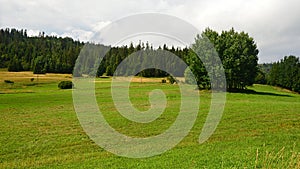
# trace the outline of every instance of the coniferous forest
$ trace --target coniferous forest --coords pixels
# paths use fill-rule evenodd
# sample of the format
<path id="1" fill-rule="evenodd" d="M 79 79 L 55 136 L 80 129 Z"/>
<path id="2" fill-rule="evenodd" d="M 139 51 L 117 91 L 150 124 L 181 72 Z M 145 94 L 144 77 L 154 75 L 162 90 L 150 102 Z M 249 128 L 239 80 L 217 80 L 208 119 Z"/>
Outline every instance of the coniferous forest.
<path id="1" fill-rule="evenodd" d="M 0 30 L 0 68 L 8 68 L 8 71 L 35 71 L 35 73 L 71 73 L 73 69 L 76 59 L 81 49 L 84 44 L 78 41 L 74 41 L 73 39 L 69 38 L 59 38 L 50 36 L 46 36 L 43 32 L 37 37 L 27 37 L 27 30 L 6 29 L 4 30 Z"/>
<path id="2" fill-rule="evenodd" d="M 299 58 L 298 58 L 294 56 L 287 56 L 278 62 L 272 64 L 272 67 L 269 74 L 268 75 L 268 84 L 281 87 L 298 92 L 300 93 L 300 63 Z"/>
<path id="3" fill-rule="evenodd" d="M 204 66 L 200 59 L 194 54 L 201 49 L 201 39 L 206 36 L 213 44 L 224 66 L 228 89 L 243 89 L 255 83 L 269 84 L 286 88 L 300 93 L 300 65 L 299 58 L 292 56 L 286 57 L 279 62 L 267 64 L 258 65 L 258 50 L 254 39 L 244 32 L 237 32 L 233 29 L 219 33 L 208 28 L 202 34 L 195 37 L 195 43 L 189 48 L 170 47 L 164 45 L 155 50 L 149 43 L 140 43 L 135 46 L 132 43 L 127 46 L 113 47 L 106 54 L 97 71 L 97 76 L 107 75 L 112 76 L 118 66 L 126 57 L 135 52 L 140 51 L 151 51 L 143 54 L 155 54 L 155 51 L 162 50 L 168 51 L 174 54 L 184 61 L 191 69 L 196 77 L 197 83 L 200 88 L 210 88 L 209 78 Z M 68 38 L 64 38 L 46 35 L 42 31 L 39 36 L 33 37 L 28 36 L 26 30 L 8 29 L 0 29 L 0 68 L 6 68 L 10 71 L 16 72 L 21 71 L 32 71 L 36 74 L 51 73 L 72 73 L 78 56 L 85 43 Z M 141 71 L 138 75 L 146 77 L 165 77 L 169 75 L 162 70 L 152 69 Z M 184 76 L 183 71 L 178 71 L 173 76 Z M 171 69 L 175 69 L 180 66 L 170 62 Z M 135 64 L 145 64 L 146 60 L 135 61 Z"/>

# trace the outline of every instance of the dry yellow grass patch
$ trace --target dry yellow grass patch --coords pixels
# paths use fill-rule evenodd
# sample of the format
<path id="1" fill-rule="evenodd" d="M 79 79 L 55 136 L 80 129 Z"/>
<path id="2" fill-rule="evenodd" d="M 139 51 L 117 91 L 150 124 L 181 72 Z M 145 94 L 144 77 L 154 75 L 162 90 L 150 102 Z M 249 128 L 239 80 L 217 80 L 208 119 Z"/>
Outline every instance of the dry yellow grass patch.
<path id="1" fill-rule="evenodd" d="M 72 75 L 70 74 L 56 74 L 50 73 L 38 75 L 34 74 L 33 73 L 28 71 L 24 72 L 8 72 L 7 70 L 1 69 L 0 70 L 0 94 L 7 93 L 29 93 L 33 92 L 31 86 L 36 86 L 40 84 L 53 83 L 57 83 L 64 80 L 72 80 Z M 10 83 L 6 82 L 9 81 Z"/>
<path id="2" fill-rule="evenodd" d="M 50 73 L 38 75 L 34 74 L 31 72 L 14 72 L 0 71 L 0 82 L 4 82 L 4 80 L 9 80 L 15 82 L 31 82 L 31 79 L 34 78 L 33 82 L 37 82 L 37 80 L 40 82 L 53 82 L 62 80 L 71 79 L 73 75 L 69 74 L 56 74 Z"/>
<path id="3" fill-rule="evenodd" d="M 133 77 L 130 81 L 130 79 L 126 77 L 114 77 L 112 78 L 117 78 L 119 80 L 124 81 L 122 80 L 127 81 L 139 83 L 161 83 L 163 79 L 167 80 L 168 81 L 166 77 L 155 78 L 151 78 L 141 77 L 135 76 L 137 77 Z M 183 82 L 184 82 L 184 77 L 176 77 L 177 80 Z M 100 81 L 96 80 L 96 82 L 106 82 L 102 80 Z"/>

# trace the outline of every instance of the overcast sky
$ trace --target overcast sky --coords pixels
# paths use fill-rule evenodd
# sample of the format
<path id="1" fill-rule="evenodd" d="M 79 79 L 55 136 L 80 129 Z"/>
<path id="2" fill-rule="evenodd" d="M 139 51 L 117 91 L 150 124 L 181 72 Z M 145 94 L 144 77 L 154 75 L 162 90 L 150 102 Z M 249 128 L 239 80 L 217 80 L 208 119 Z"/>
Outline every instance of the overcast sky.
<path id="1" fill-rule="evenodd" d="M 67 36 L 84 41 L 88 40 L 95 32 L 104 26 L 122 17 L 134 14 L 149 12 L 157 12 L 172 15 L 182 19 L 192 24 L 201 31 L 208 27 L 218 31 L 227 30 L 233 27 L 239 31 L 244 31 L 254 38 L 260 51 L 259 58 L 260 63 L 277 61 L 286 55 L 293 55 L 300 56 L 300 0 L 184 0 L 102 0 L 38 0 L 0 0 L 0 28 L 8 28 L 28 29 L 28 34 L 37 35 L 39 31 L 44 31 L 47 35 Z"/>

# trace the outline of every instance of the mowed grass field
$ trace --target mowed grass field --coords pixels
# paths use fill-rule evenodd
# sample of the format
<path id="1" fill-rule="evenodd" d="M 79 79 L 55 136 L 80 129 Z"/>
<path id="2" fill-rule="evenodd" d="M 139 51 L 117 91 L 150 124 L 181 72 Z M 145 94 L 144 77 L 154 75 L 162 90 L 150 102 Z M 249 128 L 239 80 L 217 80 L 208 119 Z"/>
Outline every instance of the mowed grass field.
<path id="1" fill-rule="evenodd" d="M 36 76 L 29 72 L 10 73 L 5 71 L 0 71 L 0 168 L 300 168 L 300 95 L 278 88 L 262 85 L 255 85 L 249 88 L 253 92 L 241 93 L 227 93 L 227 100 L 224 113 L 219 125 L 214 134 L 203 144 L 198 144 L 198 139 L 210 106 L 210 91 L 200 91 L 200 108 L 198 117 L 189 135 L 185 138 L 174 148 L 161 155 L 142 159 L 132 159 L 124 157 L 119 157 L 106 151 L 90 140 L 80 125 L 73 107 L 72 96 L 72 90 L 60 90 L 57 86 L 60 80 L 71 80 L 71 75 L 52 74 L 40 75 L 38 82 Z M 124 118 L 117 112 L 111 97 L 110 79 L 96 79 L 96 95 L 100 109 L 111 126 L 121 133 L 135 137 L 147 137 L 159 134 L 166 130 L 176 119 L 180 105 L 180 92 L 177 85 L 161 84 L 159 79 L 142 79 L 142 83 L 137 79 L 130 85 L 130 97 L 134 106 L 141 110 L 146 110 L 151 107 L 148 98 L 148 93 L 155 89 L 160 89 L 165 92 L 168 102 L 165 112 L 156 120 L 148 124 L 141 124 L 132 122 Z M 12 84 L 4 83 L 4 79 L 16 82 Z"/>

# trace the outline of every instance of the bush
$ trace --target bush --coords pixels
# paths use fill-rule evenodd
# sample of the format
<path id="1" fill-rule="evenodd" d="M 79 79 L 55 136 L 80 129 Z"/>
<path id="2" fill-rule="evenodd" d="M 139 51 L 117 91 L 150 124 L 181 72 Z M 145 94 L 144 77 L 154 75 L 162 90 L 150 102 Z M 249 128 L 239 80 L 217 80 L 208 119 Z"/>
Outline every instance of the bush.
<path id="1" fill-rule="evenodd" d="M 171 84 L 175 84 L 177 82 L 175 78 L 172 76 L 168 76 L 167 78 Z"/>
<path id="2" fill-rule="evenodd" d="M 58 85 L 59 88 L 62 89 L 71 89 L 75 86 L 74 85 L 71 81 L 61 81 Z"/>
<path id="3" fill-rule="evenodd" d="M 14 84 L 14 82 L 10 80 L 4 80 L 5 83 L 10 84 Z"/>
<path id="4" fill-rule="evenodd" d="M 164 79 L 162 79 L 162 83 L 166 83 L 166 80 Z"/>

